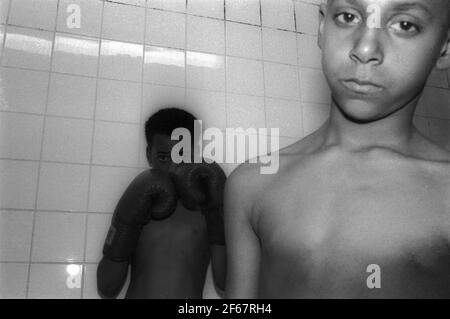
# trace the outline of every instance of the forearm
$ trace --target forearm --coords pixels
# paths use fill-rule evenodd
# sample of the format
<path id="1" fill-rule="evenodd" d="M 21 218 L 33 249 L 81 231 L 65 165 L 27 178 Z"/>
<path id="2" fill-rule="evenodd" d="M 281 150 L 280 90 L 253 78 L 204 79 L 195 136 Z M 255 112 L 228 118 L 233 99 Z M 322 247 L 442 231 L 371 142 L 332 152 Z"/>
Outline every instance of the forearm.
<path id="1" fill-rule="evenodd" d="M 223 215 L 223 207 L 219 207 L 221 208 L 204 210 L 202 212 L 205 217 L 207 228 L 209 246 L 210 250 L 212 271 L 215 284 L 219 289 L 224 290 L 225 286 L 226 268 L 226 259 L 224 226 Z"/>
<path id="2" fill-rule="evenodd" d="M 207 227 L 208 241 L 210 245 L 225 246 L 225 237 L 224 224 L 223 211 L 223 207 L 221 207 L 212 209 L 202 210 L 202 213 L 205 218 Z"/>
<path id="3" fill-rule="evenodd" d="M 211 265 L 213 277 L 215 283 L 218 288 L 223 291 L 225 290 L 226 274 L 226 255 L 225 246 L 219 245 L 211 244 L 209 245 L 211 257 Z"/>

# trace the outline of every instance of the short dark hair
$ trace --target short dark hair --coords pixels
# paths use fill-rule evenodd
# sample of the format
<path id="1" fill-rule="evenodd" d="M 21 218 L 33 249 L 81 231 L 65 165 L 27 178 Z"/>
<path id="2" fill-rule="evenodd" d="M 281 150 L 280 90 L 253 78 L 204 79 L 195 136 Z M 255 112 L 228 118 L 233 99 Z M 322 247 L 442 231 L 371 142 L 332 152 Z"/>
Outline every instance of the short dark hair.
<path id="1" fill-rule="evenodd" d="M 148 145 L 151 146 L 153 136 L 157 134 L 161 134 L 171 136 L 172 132 L 177 128 L 185 128 L 189 130 L 192 138 L 194 137 L 194 121 L 197 120 L 195 116 L 188 112 L 179 108 L 173 107 L 168 107 L 170 108 L 165 108 L 158 111 L 148 118 L 145 124 L 145 134 L 146 140 Z"/>

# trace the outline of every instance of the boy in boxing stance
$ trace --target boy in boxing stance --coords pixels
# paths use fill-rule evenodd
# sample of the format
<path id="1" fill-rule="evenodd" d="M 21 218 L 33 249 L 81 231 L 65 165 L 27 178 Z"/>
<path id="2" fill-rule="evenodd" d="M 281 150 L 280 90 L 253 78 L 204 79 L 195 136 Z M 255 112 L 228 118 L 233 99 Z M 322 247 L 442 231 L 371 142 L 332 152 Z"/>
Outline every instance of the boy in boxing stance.
<path id="1" fill-rule="evenodd" d="M 225 272 L 225 259 L 223 217 L 223 190 L 226 177 L 217 164 L 190 164 L 186 163 L 174 164 L 171 157 L 172 147 L 178 142 L 171 140 L 172 131 L 177 128 L 187 128 L 194 137 L 194 116 L 180 109 L 168 108 L 159 111 L 149 118 L 145 126 L 147 144 L 147 159 L 152 168 L 143 172 L 135 178 L 118 202 L 103 250 L 103 257 L 97 269 L 97 282 L 99 294 L 104 298 L 115 298 L 120 292 L 127 277 L 129 265 L 131 264 L 131 279 L 125 298 L 202 298 L 202 294 L 208 265 L 211 259 L 214 281 L 219 289 L 224 290 Z"/>
<path id="2" fill-rule="evenodd" d="M 302 140 L 280 151 L 280 169 L 276 175 L 260 175 L 258 165 L 244 164 L 232 173 L 227 182 L 225 193 L 225 222 L 228 265 L 226 297 L 231 298 L 381 298 L 450 297 L 450 153 L 429 141 L 412 124 L 413 114 L 429 75 L 434 67 L 445 69 L 450 66 L 449 25 L 449 0 L 332 0 L 320 6 L 320 24 L 318 42 L 322 52 L 323 69 L 332 93 L 331 115 L 327 122 L 315 132 Z M 370 24 L 373 12 L 379 13 L 379 25 Z"/>

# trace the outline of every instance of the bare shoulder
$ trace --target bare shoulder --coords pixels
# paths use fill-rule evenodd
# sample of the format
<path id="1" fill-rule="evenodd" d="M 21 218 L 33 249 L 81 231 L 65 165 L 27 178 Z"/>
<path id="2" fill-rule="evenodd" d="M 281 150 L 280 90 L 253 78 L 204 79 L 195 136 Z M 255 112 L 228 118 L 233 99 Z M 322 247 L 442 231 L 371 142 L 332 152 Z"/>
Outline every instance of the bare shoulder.
<path id="1" fill-rule="evenodd" d="M 255 196 L 260 192 L 264 179 L 261 173 L 262 164 L 260 162 L 256 163 L 245 162 L 239 165 L 230 175 L 227 179 L 225 188 L 226 198 L 234 206 L 238 205 L 238 207 L 247 211 L 251 209 Z"/>
<path id="2" fill-rule="evenodd" d="M 430 162 L 434 162 L 444 164 L 442 165 L 450 164 L 450 151 L 442 146 L 435 143 L 418 131 L 417 130 L 413 136 L 413 142 L 412 144 L 415 151 L 415 157 L 422 160 Z"/>
<path id="3" fill-rule="evenodd" d="M 435 180 L 439 181 L 443 183 L 444 187 L 449 189 L 449 195 L 450 193 L 450 151 L 439 145 L 438 145 L 427 138 L 423 136 L 419 136 L 416 140 L 414 147 L 414 153 L 413 157 L 421 163 L 421 167 L 429 174 L 435 178 Z"/>
<path id="4" fill-rule="evenodd" d="M 434 145 L 433 152 L 429 152 L 427 161 L 429 164 L 427 165 L 428 171 L 432 173 L 436 179 L 440 181 L 443 186 L 444 190 L 447 195 L 446 196 L 448 207 L 450 210 L 450 151 L 438 145 Z"/>
<path id="5" fill-rule="evenodd" d="M 227 181 L 228 187 L 239 191 L 242 197 L 247 197 L 260 192 L 264 187 L 280 177 L 280 173 L 286 170 L 292 162 L 298 161 L 308 148 L 310 143 L 307 139 L 302 139 L 276 152 L 274 152 L 266 156 L 261 156 L 257 158 L 241 164 L 232 172 Z M 264 169 L 267 165 L 268 160 L 276 162 L 276 169 L 272 172 L 266 174 Z"/>
<path id="6" fill-rule="evenodd" d="M 419 163 L 419 165 L 414 167 L 420 167 L 419 172 L 426 174 L 424 176 L 429 177 L 433 185 L 436 185 L 435 192 L 441 193 L 443 196 L 444 202 L 449 215 L 450 213 L 450 151 L 432 141 L 420 133 L 417 133 L 413 146 L 414 150 L 413 155 L 413 163 Z"/>
<path id="7" fill-rule="evenodd" d="M 427 155 L 429 161 L 439 162 L 444 165 L 449 165 L 450 163 L 450 151 L 440 146 L 434 144 L 430 149 L 430 151 Z"/>
<path id="8" fill-rule="evenodd" d="M 259 157 L 252 161 L 248 161 L 239 165 L 231 174 L 227 179 L 226 190 L 229 198 L 231 196 L 234 203 L 247 211 L 257 211 L 257 206 L 264 201 L 264 197 L 276 191 L 277 187 L 273 185 L 283 184 L 283 180 L 287 179 L 306 155 L 311 153 L 315 148 L 315 138 L 312 136 L 300 140 L 278 151 L 265 156 Z M 270 173 L 264 173 L 264 168 L 267 164 L 267 157 L 276 162 L 276 170 Z"/>
<path id="9" fill-rule="evenodd" d="M 432 146 L 426 156 L 426 158 L 423 162 L 426 169 L 427 173 L 429 173 L 438 186 L 437 191 L 442 192 L 446 212 L 445 216 L 445 220 L 442 222 L 442 226 L 444 226 L 444 231 L 447 235 L 447 237 L 450 241 L 450 151 L 436 144 L 432 144 Z"/>

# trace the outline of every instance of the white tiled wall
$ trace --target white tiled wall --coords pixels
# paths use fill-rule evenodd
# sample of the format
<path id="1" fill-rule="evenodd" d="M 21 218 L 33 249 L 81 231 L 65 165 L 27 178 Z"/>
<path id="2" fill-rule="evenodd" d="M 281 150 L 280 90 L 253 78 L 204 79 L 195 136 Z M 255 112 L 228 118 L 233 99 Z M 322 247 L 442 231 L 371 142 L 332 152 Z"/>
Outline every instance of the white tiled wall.
<path id="1" fill-rule="evenodd" d="M 184 104 L 210 127 L 280 127 L 282 146 L 287 145 L 317 128 L 328 116 L 330 99 L 328 89 L 321 71 L 320 52 L 317 46 L 318 0 L 302 1 L 278 0 L 0 0 L 0 277 L 0 298 L 95 298 L 95 270 L 114 206 L 123 190 L 140 169 L 146 167 L 143 122 L 162 104 Z M 450 90 L 447 72 L 434 72 L 417 113 L 416 123 L 424 132 L 443 145 L 450 146 Z M 81 8 L 81 28 L 69 28 L 67 22 L 74 4 Z M 209 276 L 205 296 L 215 297 Z"/>

